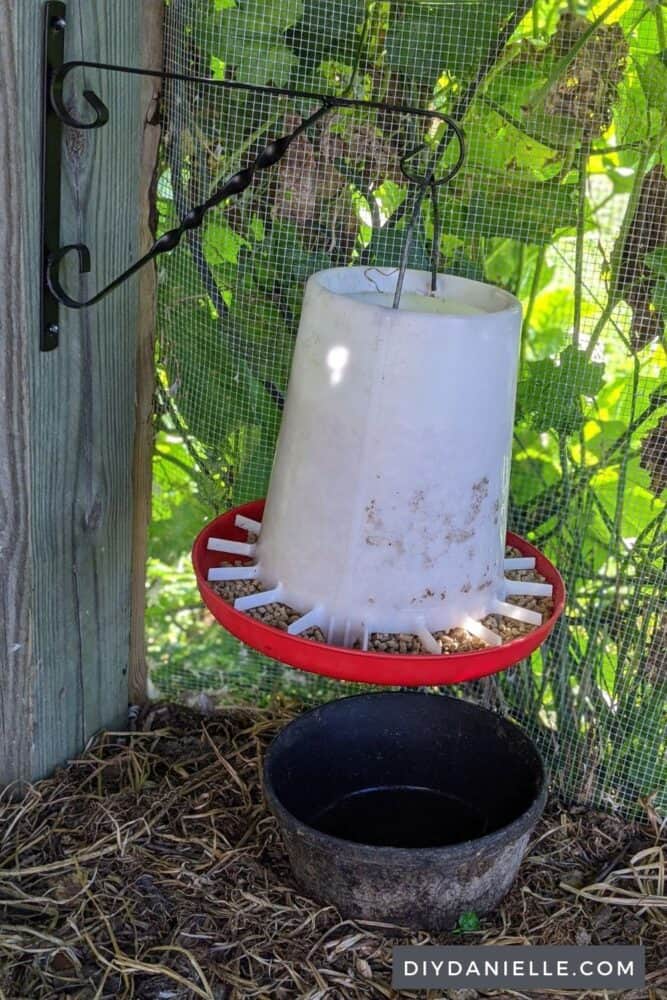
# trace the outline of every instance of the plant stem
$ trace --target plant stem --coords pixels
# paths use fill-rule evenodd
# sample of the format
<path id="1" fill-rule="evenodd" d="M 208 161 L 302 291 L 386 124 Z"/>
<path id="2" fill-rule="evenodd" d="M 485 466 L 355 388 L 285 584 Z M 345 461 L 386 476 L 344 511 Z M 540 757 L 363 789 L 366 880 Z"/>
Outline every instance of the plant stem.
<path id="1" fill-rule="evenodd" d="M 340 96 L 348 96 L 352 90 L 361 64 L 362 55 L 367 42 L 374 13 L 377 5 L 375 0 L 371 0 L 367 5 L 358 43 L 349 80 Z"/>
<path id="2" fill-rule="evenodd" d="M 578 198 L 577 227 L 575 253 L 574 315 L 573 322 L 573 345 L 578 351 L 581 329 L 581 317 L 583 286 L 584 245 L 587 181 L 587 165 L 590 152 L 590 138 L 584 138 L 578 152 Z"/>
<path id="3" fill-rule="evenodd" d="M 531 286 L 528 304 L 522 325 L 520 353 L 520 367 L 522 370 L 526 360 L 527 340 L 529 327 L 532 319 L 532 315 L 539 290 L 539 284 L 542 270 L 546 254 L 546 246 L 542 245 L 538 250 Z"/>
<path id="4" fill-rule="evenodd" d="M 628 551 L 619 567 L 619 577 L 623 576 L 627 567 L 633 556 L 638 550 L 650 532 L 654 531 L 655 537 L 651 540 L 650 544 L 655 546 L 656 540 L 663 529 L 663 524 L 667 516 L 667 506 L 665 506 L 656 516 L 653 520 L 643 527 L 640 533 L 635 540 L 633 547 Z"/>
<path id="5" fill-rule="evenodd" d="M 540 0 L 534 0 L 533 6 L 532 17 L 532 36 L 534 40 L 539 39 L 539 12 Z"/>
<path id="6" fill-rule="evenodd" d="M 616 551 L 621 543 L 622 533 L 622 525 L 625 497 L 625 490 L 627 479 L 627 471 L 632 445 L 632 439 L 628 438 L 622 451 L 617 489 L 615 518 L 612 540 L 613 547 Z M 640 364 L 638 358 L 634 356 L 632 388 L 631 409 L 629 422 L 631 426 L 635 422 L 639 386 Z M 618 586 L 620 586 L 620 576 L 618 577 Z"/>
<path id="7" fill-rule="evenodd" d="M 609 298 L 592 332 L 585 350 L 586 359 L 590 359 L 599 339 L 617 304 L 617 302 Z"/>
<path id="8" fill-rule="evenodd" d="M 652 144 L 646 144 L 642 149 L 636 166 L 633 186 L 628 201 L 617 240 L 612 254 L 611 269 L 611 284 L 607 303 L 592 333 L 585 351 L 586 357 L 590 359 L 606 324 L 621 297 L 618 287 L 618 279 L 623 252 L 636 211 L 640 196 L 643 180 L 648 162 L 653 150 Z"/>
<path id="9" fill-rule="evenodd" d="M 658 43 L 660 48 L 660 52 L 663 53 L 667 47 L 667 40 L 662 9 L 660 4 L 658 3 L 654 9 L 658 39 Z"/>
<path id="10" fill-rule="evenodd" d="M 205 479 L 215 480 L 215 476 L 213 472 L 199 454 L 192 444 L 192 440 L 170 396 L 158 386 L 156 392 L 163 412 L 168 412 L 179 434 L 186 449 L 193 460 L 195 467 L 198 468 Z"/>

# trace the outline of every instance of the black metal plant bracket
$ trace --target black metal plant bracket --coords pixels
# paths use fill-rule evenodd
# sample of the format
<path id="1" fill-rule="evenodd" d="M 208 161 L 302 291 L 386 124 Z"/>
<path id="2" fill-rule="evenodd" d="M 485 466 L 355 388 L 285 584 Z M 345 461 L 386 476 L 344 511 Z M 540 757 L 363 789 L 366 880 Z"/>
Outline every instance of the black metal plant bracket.
<path id="1" fill-rule="evenodd" d="M 296 138 L 334 108 L 351 107 L 378 110 L 443 121 L 458 143 L 458 158 L 442 176 L 435 178 L 435 163 L 423 177 L 412 175 L 406 164 L 425 147 L 420 146 L 402 158 L 401 169 L 407 180 L 419 185 L 418 206 L 426 193 L 432 197 L 434 210 L 434 250 L 432 266 L 434 277 L 437 272 L 438 219 L 436 188 L 453 178 L 462 165 L 465 153 L 463 133 L 459 125 L 443 112 L 404 105 L 334 96 L 280 87 L 252 85 L 238 81 L 220 80 L 169 72 L 88 61 L 64 61 L 64 40 L 66 25 L 66 5 L 60 0 L 47 0 L 45 8 L 43 90 L 42 225 L 42 294 L 40 350 L 47 351 L 57 348 L 59 340 L 59 310 L 61 305 L 74 309 L 82 309 L 96 304 L 155 258 L 176 248 L 186 233 L 201 226 L 208 212 L 228 199 L 239 195 L 250 186 L 256 173 L 268 169 L 280 161 Z M 60 246 L 60 228 L 63 125 L 73 128 L 90 130 L 103 127 L 109 120 L 109 109 L 92 90 L 83 90 L 83 96 L 94 117 L 83 121 L 65 106 L 64 85 L 68 75 L 79 68 L 89 68 L 107 72 L 185 82 L 281 97 L 311 100 L 320 105 L 316 111 L 302 121 L 294 131 L 268 143 L 251 164 L 240 170 L 215 189 L 208 199 L 186 212 L 179 226 L 164 233 L 145 254 L 94 295 L 86 300 L 76 299 L 64 289 L 59 276 L 60 264 L 67 255 L 77 254 L 80 274 L 89 273 L 91 265 L 90 251 L 84 243 Z M 411 241 L 415 212 L 406 235 L 406 246 Z M 400 266 L 404 272 L 408 255 L 406 249 Z M 397 295 L 402 284 L 402 273 Z"/>

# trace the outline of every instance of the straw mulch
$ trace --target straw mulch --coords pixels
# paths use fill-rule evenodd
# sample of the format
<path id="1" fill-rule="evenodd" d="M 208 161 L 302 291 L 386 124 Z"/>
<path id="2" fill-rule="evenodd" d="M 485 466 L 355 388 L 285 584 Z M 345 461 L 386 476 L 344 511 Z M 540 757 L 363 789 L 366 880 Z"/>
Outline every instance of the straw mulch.
<path id="1" fill-rule="evenodd" d="M 66 996 L 73 998 L 252 998 L 352 1000 L 395 996 L 390 986 L 392 943 L 428 943 L 427 934 L 402 932 L 399 928 L 342 920 L 333 908 L 303 897 L 294 886 L 274 823 L 262 804 L 259 763 L 267 743 L 291 714 L 280 705 L 268 711 L 233 709 L 207 718 L 183 707 L 154 706 L 141 713 L 131 734 L 104 733 L 80 759 L 30 789 L 22 801 L 0 800 L 0 995 L 10 1000 Z M 667 915 L 665 895 L 665 845 L 657 818 L 648 810 L 645 824 L 629 824 L 611 816 L 579 809 L 564 810 L 553 802 L 535 837 L 515 887 L 498 912 L 484 920 L 476 933 L 439 936 L 438 943 L 645 943 L 649 990 L 624 994 L 628 997 L 667 997 L 667 973 L 659 958 L 667 953 Z M 473 989 L 450 994 L 465 1000 L 479 996 Z M 522 995 L 504 991 L 486 994 L 507 997 Z"/>

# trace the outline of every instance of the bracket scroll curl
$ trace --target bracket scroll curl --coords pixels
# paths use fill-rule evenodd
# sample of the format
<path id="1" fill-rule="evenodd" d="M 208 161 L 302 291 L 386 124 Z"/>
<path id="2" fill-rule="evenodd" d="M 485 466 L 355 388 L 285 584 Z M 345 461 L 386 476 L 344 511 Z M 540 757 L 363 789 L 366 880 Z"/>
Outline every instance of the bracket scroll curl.
<path id="1" fill-rule="evenodd" d="M 72 61 L 63 64 L 60 68 L 53 73 L 50 84 L 50 99 L 54 112 L 62 123 L 70 127 L 81 130 L 91 130 L 103 127 L 109 122 L 110 114 L 108 107 L 94 91 L 88 89 L 82 90 L 82 96 L 86 103 L 93 111 L 95 116 L 92 121 L 82 120 L 77 116 L 66 106 L 64 96 L 64 85 L 66 77 L 78 68 L 91 65 L 82 61 Z"/>

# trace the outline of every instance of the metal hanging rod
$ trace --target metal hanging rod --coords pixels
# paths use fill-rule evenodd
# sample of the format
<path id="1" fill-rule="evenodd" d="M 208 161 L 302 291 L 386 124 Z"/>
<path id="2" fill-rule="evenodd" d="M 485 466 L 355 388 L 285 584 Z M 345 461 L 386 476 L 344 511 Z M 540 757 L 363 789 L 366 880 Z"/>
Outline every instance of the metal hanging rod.
<path id="1" fill-rule="evenodd" d="M 271 168 L 284 157 L 293 141 L 326 114 L 337 108 L 361 108 L 443 121 L 457 142 L 458 155 L 455 163 L 440 177 L 436 178 L 434 162 L 423 177 L 411 174 L 407 163 L 426 147 L 422 144 L 401 158 L 401 169 L 407 180 L 419 186 L 416 202 L 417 209 L 427 193 L 432 199 L 434 212 L 433 287 L 438 268 L 438 230 L 437 187 L 451 180 L 462 166 L 465 154 L 464 136 L 460 126 L 443 112 L 406 105 L 341 97 L 290 88 L 256 85 L 230 80 L 213 80 L 205 77 L 84 60 L 64 62 L 64 42 L 66 26 L 66 5 L 60 0 L 47 0 L 45 6 L 43 90 L 42 224 L 42 296 L 40 350 L 47 351 L 57 348 L 59 340 L 59 310 L 61 305 L 79 310 L 96 304 L 155 258 L 176 248 L 186 232 L 199 228 L 210 210 L 230 198 L 242 194 L 252 183 L 256 173 Z M 268 143 L 251 164 L 232 175 L 204 201 L 187 212 L 178 226 L 164 233 L 145 254 L 94 295 L 86 300 L 76 299 L 64 289 L 59 276 L 60 263 L 69 254 L 77 254 L 80 275 L 91 270 L 91 256 L 88 247 L 82 243 L 60 246 L 60 233 L 63 126 L 90 131 L 105 126 L 111 117 L 106 104 L 91 89 L 81 93 L 93 115 L 91 120 L 82 120 L 65 107 L 64 84 L 70 73 L 81 68 L 142 77 L 193 83 L 203 86 L 255 93 L 275 97 L 311 100 L 321 106 L 290 133 Z M 400 265 L 394 307 L 398 305 L 418 211 L 414 209 L 407 228 L 405 246 Z"/>

